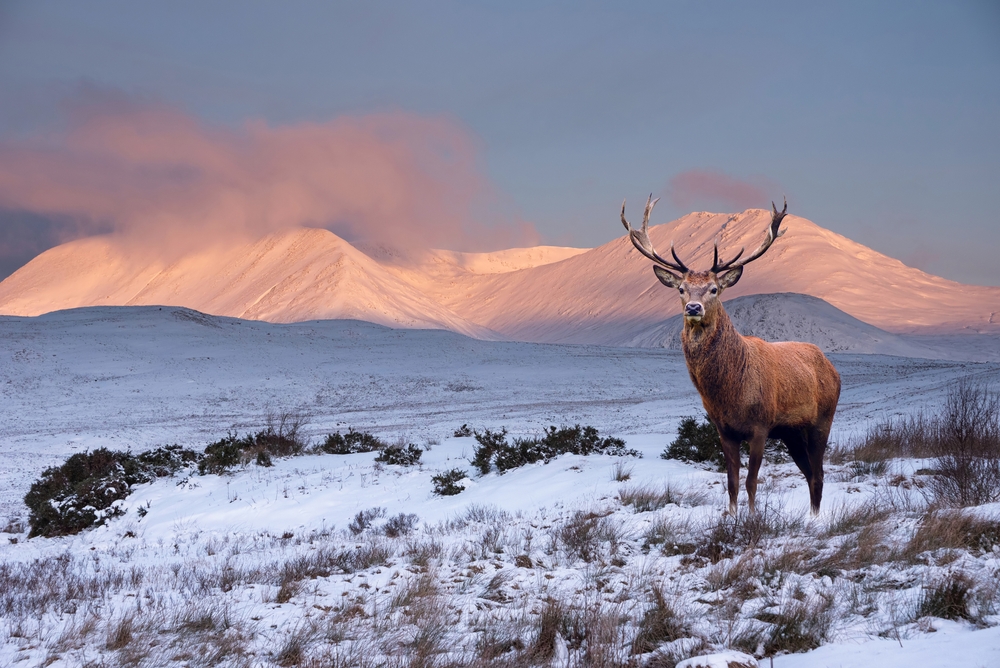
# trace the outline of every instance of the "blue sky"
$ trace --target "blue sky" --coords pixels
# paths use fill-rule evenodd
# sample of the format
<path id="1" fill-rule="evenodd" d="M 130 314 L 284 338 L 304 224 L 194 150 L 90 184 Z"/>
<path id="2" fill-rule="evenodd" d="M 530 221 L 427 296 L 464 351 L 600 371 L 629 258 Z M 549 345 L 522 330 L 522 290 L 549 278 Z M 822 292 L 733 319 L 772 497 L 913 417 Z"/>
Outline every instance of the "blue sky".
<path id="1" fill-rule="evenodd" d="M 500 3 L 6 2 L 0 11 L 0 143 L 56 142 L 67 112 L 86 90 L 169 107 L 208 127 L 239 128 L 254 120 L 278 127 L 390 112 L 445 120 L 466 135 L 475 151 L 475 166 L 492 189 L 477 205 L 475 216 L 529 222 L 545 243 L 594 247 L 622 234 L 616 215 L 623 197 L 638 205 L 650 192 L 663 197 L 654 222 L 665 222 L 692 210 L 736 210 L 788 197 L 790 211 L 927 271 L 963 282 L 1000 285 L 1000 206 L 1000 2 L 763 3 L 709 2 L 590 3 Z M 72 235 L 64 219 L 20 202 L 1 202 L 0 277 L 43 247 Z"/>

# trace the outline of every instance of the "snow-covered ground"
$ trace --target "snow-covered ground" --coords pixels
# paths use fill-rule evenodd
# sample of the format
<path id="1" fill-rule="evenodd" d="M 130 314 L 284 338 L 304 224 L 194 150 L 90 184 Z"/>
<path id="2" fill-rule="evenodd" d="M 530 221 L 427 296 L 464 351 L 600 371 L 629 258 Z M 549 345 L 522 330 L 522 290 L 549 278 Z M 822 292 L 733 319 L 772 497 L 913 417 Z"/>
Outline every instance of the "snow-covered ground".
<path id="1" fill-rule="evenodd" d="M 760 494 L 781 534 L 732 558 L 707 559 L 663 548 L 655 536 L 698 544 L 722 528 L 723 474 L 659 457 L 683 416 L 703 414 L 678 351 L 480 341 L 443 331 L 394 330 L 356 321 L 324 321 L 282 325 L 209 316 L 175 307 L 101 308 L 57 312 L 36 318 L 0 317 L 0 521 L 13 531 L 28 514 L 20 499 L 43 470 L 75 452 L 102 447 L 136 452 L 173 442 L 199 449 L 229 432 L 261 429 L 269 414 L 297 413 L 312 441 L 351 427 L 425 448 L 419 467 L 381 465 L 369 454 L 300 456 L 222 476 L 183 475 L 141 486 L 125 501 L 126 515 L 75 537 L 43 539 L 12 532 L 0 547 L 2 577 L 36 577 L 63 592 L 50 599 L 10 602 L 0 612 L 0 665 L 79 665 L 89 661 L 136 665 L 294 665 L 310 658 L 342 665 L 497 665 L 528 646 L 546 615 L 562 614 L 550 654 L 536 654 L 543 665 L 598 665 L 595 648 L 620 648 L 614 660 L 656 661 L 655 651 L 638 651 L 633 638 L 660 593 L 668 596 L 687 635 L 664 648 L 674 656 L 728 645 L 760 632 L 762 621 L 804 604 L 828 622 L 819 650 L 775 657 L 774 666 L 933 665 L 1000 666 L 1000 616 L 982 615 L 993 628 L 912 616 L 923 587 L 960 569 L 976 580 L 981 605 L 990 601 L 987 584 L 1000 576 L 1000 549 L 869 563 L 857 556 L 859 536 L 837 533 L 844 516 L 869 504 L 887 512 L 879 525 L 885 550 L 901 552 L 925 514 L 919 462 L 897 461 L 885 477 L 856 477 L 843 465 L 829 465 L 823 516 L 809 520 L 804 480 L 792 464 L 765 463 Z M 861 355 L 831 355 L 845 385 L 831 441 L 842 444 L 885 417 L 936 408 L 955 379 L 1000 382 L 1000 365 Z M 468 462 L 477 441 L 452 435 L 457 426 L 508 430 L 515 436 L 537 435 L 545 426 L 580 423 L 625 439 L 643 458 L 569 455 L 505 473 L 477 476 Z M 432 495 L 431 476 L 454 467 L 470 472 L 466 490 L 450 498 Z M 668 487 L 673 502 L 639 513 L 628 495 Z M 857 561 L 829 571 L 801 573 L 787 564 L 813 562 L 841 553 Z M 414 532 L 391 537 L 379 529 L 401 513 L 419 517 Z M 368 530 L 347 530 L 360 510 L 384 509 Z M 735 610 L 728 604 L 737 581 L 748 587 Z"/>

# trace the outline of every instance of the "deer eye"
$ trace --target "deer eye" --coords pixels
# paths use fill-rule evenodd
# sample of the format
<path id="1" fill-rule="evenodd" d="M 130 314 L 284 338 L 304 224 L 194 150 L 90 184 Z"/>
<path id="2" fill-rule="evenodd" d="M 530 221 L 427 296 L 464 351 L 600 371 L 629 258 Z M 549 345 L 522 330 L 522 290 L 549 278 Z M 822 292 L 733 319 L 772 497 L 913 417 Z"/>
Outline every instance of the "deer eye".
<path id="1" fill-rule="evenodd" d="M 712 295 L 713 294 L 717 294 L 718 290 L 716 287 L 712 287 L 710 291 Z"/>
<path id="2" fill-rule="evenodd" d="M 679 293 L 682 294 L 684 293 L 684 288 L 682 287 L 679 288 Z"/>

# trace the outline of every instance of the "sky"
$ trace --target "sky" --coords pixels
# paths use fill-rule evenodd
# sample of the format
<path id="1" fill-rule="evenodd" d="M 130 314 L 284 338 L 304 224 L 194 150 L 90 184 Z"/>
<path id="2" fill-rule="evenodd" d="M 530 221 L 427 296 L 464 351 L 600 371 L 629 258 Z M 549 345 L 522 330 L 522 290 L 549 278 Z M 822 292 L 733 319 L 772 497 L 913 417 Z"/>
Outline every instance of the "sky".
<path id="1" fill-rule="evenodd" d="M 480 250 L 541 243 L 593 247 L 623 234 L 617 211 L 626 197 L 637 214 L 649 193 L 662 198 L 651 222 L 666 222 L 694 210 L 734 212 L 788 198 L 789 211 L 925 271 L 967 283 L 1000 286 L 1000 209 L 995 204 L 1000 175 L 1000 4 L 994 1 L 842 3 L 636 2 L 606 3 L 512 2 L 215 2 L 15 2 L 0 2 L 0 279 L 48 247 L 82 236 L 111 232 L 168 250 L 249 237 L 295 225 L 324 226 L 351 241 Z"/>

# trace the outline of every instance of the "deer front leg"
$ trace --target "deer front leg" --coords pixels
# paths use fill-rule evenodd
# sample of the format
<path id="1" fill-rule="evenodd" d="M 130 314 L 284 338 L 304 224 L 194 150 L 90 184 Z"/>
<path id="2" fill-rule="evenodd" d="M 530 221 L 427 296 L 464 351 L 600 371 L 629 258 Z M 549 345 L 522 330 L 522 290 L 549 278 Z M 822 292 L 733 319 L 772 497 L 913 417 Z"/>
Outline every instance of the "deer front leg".
<path id="1" fill-rule="evenodd" d="M 749 443 L 749 452 L 748 471 L 746 483 L 746 487 L 748 495 L 748 506 L 751 513 L 756 513 L 755 500 L 759 470 L 762 461 L 767 435 L 766 431 L 754 434 Z"/>
<path id="2" fill-rule="evenodd" d="M 729 506 L 728 513 L 735 516 L 737 512 L 737 504 L 741 461 L 740 460 L 740 442 L 729 439 L 720 434 L 720 438 L 722 445 L 722 449 L 727 471 L 728 482 Z"/>

